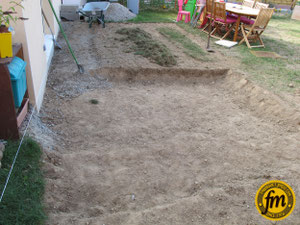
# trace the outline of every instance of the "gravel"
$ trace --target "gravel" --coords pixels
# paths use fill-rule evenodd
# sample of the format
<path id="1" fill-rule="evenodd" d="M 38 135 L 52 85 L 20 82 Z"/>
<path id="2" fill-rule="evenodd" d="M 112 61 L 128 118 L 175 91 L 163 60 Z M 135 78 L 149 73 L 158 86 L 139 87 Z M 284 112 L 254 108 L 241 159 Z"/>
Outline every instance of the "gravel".
<path id="1" fill-rule="evenodd" d="M 105 20 L 107 21 L 111 21 L 116 22 L 129 20 L 135 18 L 136 16 L 135 14 L 129 11 L 129 9 L 118 3 L 111 3 L 107 10 L 107 11 L 104 12 Z"/>

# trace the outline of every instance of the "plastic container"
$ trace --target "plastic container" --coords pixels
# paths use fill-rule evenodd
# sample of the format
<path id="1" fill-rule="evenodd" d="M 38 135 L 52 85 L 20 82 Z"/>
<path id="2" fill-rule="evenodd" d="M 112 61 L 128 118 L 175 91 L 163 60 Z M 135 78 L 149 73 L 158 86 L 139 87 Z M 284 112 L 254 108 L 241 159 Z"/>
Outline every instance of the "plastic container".
<path id="1" fill-rule="evenodd" d="M 20 107 L 22 102 L 27 88 L 26 77 L 26 73 L 25 68 L 27 63 L 21 59 L 17 57 L 14 57 L 12 61 L 8 66 L 8 67 L 10 74 L 13 92 L 15 107 L 18 108 Z"/>
<path id="2" fill-rule="evenodd" d="M 12 43 L 12 35 L 9 31 L 8 33 L 0 33 L 0 57 L 3 58 L 11 57 L 13 56 Z"/>

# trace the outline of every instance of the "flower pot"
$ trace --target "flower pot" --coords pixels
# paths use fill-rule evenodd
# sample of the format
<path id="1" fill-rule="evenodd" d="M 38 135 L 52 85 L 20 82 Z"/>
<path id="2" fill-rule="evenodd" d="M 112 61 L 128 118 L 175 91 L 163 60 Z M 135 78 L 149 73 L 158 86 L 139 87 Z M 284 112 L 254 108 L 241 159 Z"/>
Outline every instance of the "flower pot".
<path id="1" fill-rule="evenodd" d="M 9 28 L 3 25 L 1 25 L 0 28 L 0 33 L 5 33 L 10 32 L 8 30 Z"/>
<path id="2" fill-rule="evenodd" d="M 1 26 L 0 29 L 0 58 L 4 58 L 11 57 L 13 56 L 12 39 L 12 35 L 9 31 L 8 33 L 8 28 L 4 26 Z"/>

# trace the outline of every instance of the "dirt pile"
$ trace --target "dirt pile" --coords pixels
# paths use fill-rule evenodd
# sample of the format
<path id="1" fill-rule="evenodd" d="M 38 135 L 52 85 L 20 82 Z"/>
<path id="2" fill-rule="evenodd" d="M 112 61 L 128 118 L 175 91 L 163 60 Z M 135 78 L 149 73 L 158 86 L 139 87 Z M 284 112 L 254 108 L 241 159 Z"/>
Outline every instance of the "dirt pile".
<path id="1" fill-rule="evenodd" d="M 135 52 L 136 55 L 141 55 L 162 66 L 172 66 L 177 64 L 175 57 L 165 45 L 153 39 L 151 35 L 147 32 L 139 28 L 124 28 L 116 31 L 116 33 L 126 36 L 125 38 L 121 38 L 120 41 L 126 41 L 128 40 L 133 42 L 136 46 L 128 50 L 136 51 Z"/>
<path id="2" fill-rule="evenodd" d="M 118 3 L 112 3 L 104 14 L 106 22 L 107 21 L 112 21 L 116 22 L 129 20 L 135 18 L 136 16 L 135 14 L 129 11 L 129 9 Z"/>

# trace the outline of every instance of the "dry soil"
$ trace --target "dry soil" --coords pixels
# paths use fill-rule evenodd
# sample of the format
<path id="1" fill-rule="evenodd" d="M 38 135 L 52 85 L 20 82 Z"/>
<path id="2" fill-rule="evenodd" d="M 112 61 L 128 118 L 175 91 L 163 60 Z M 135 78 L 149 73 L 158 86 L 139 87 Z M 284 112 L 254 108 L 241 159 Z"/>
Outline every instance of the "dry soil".
<path id="1" fill-rule="evenodd" d="M 266 181 L 279 179 L 285 181 L 292 186 L 298 199 L 300 191 L 300 177 L 299 152 L 300 148 L 299 113 L 278 97 L 254 84 L 241 75 L 226 70 L 233 61 L 225 58 L 222 64 L 212 61 L 200 62 L 186 56 L 180 46 L 170 42 L 157 32 L 156 27 L 169 26 L 184 32 L 174 24 L 107 24 L 106 28 L 88 29 L 88 24 L 78 23 L 64 23 L 72 45 L 80 61 L 85 67 L 86 71 L 84 75 L 79 74 L 61 39 L 64 50 L 56 52 L 48 81 L 43 107 L 31 131 L 44 147 L 45 151 L 44 168 L 47 181 L 45 199 L 49 225 L 81 224 L 110 225 L 125 224 L 129 225 L 140 224 L 195 224 L 212 225 L 221 224 L 240 225 L 271 224 L 261 216 L 255 208 L 254 199 L 257 189 Z M 142 57 L 126 52 L 131 43 L 121 43 L 115 31 L 123 26 L 128 27 L 138 26 L 151 33 L 153 37 L 167 45 L 178 58 L 178 66 L 170 68 L 163 68 Z M 300 224 L 300 209 L 296 204 L 295 212 L 280 224 Z M 90 99 L 97 99 L 99 104 L 91 104 Z M 220 53 L 216 53 L 213 57 L 221 57 Z"/>

